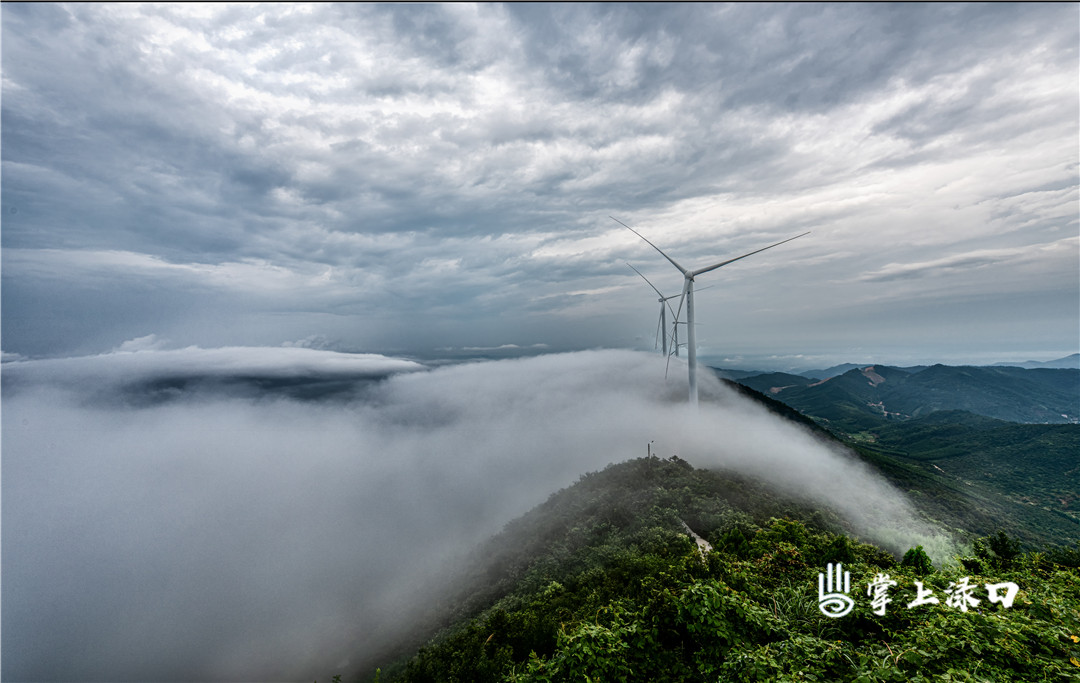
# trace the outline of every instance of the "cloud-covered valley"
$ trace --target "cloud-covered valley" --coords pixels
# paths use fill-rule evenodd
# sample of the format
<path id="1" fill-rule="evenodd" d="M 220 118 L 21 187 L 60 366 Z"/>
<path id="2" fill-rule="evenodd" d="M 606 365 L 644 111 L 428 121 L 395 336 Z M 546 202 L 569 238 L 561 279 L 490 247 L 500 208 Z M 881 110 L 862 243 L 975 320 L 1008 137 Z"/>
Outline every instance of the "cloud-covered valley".
<path id="1" fill-rule="evenodd" d="M 767 480 L 795 496 L 834 508 L 864 535 L 902 548 L 930 537 L 901 496 L 846 455 L 708 379 L 699 413 L 687 410 L 685 376 L 675 367 L 667 381 L 661 357 L 628 351 L 593 351 L 418 369 L 413 363 L 386 358 L 322 359 L 299 371 L 293 349 L 246 350 L 254 360 L 239 375 L 340 377 L 363 383 L 363 389 L 335 400 L 300 400 L 253 383 L 245 393 L 219 391 L 215 384 L 182 387 L 167 399 L 147 404 L 101 400 L 105 393 L 174 377 L 179 369 L 213 374 L 213 354 L 237 356 L 237 351 L 143 349 L 90 358 L 6 363 L 3 420 L 3 673 L 5 680 L 309 680 L 340 672 L 382 643 L 424 608 L 424 601 L 469 549 L 586 472 L 645 454 L 647 442 L 662 456 L 677 454 L 699 467 L 728 467 Z"/>

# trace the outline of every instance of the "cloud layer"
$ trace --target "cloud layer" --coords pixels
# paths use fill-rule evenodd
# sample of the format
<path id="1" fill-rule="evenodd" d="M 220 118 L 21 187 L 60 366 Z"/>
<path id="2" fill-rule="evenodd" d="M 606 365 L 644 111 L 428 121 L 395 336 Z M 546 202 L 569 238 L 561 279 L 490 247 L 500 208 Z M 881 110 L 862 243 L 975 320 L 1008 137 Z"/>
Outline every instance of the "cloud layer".
<path id="1" fill-rule="evenodd" d="M 96 385 L 112 391 L 123 385 L 136 385 L 169 378 L 244 377 L 285 379 L 290 378 L 384 378 L 392 374 L 421 370 L 425 367 L 417 362 L 371 354 L 352 354 L 294 346 L 276 348 L 258 347 L 233 347 L 206 349 L 196 347 L 168 350 L 162 348 L 167 342 L 151 335 L 125 342 L 112 352 L 95 356 L 36 360 L 13 361 L 4 365 L 5 381 L 17 384 L 23 382 L 69 387 Z"/>
<path id="2" fill-rule="evenodd" d="M 950 337 L 982 338 L 988 352 L 1074 353 L 1078 316 L 1077 167 L 1080 144 L 1078 7 L 1069 4 L 911 5 L 76 5 L 3 5 L 3 350 L 32 357 L 101 353 L 128 339 L 156 334 L 187 347 L 274 345 L 315 334 L 337 340 L 340 349 L 425 353 L 443 347 L 642 347 L 651 339 L 648 300 L 622 262 L 629 259 L 663 287 L 679 289 L 665 262 L 606 216 L 615 214 L 685 261 L 709 263 L 812 228 L 813 237 L 711 274 L 718 289 L 699 298 L 702 353 L 844 353 L 856 348 L 943 357 L 963 351 Z M 990 268 L 957 268 L 971 256 L 1016 252 L 1024 259 L 997 258 Z M 1017 324 L 1002 330 L 995 305 Z"/>
<path id="3" fill-rule="evenodd" d="M 684 380 L 665 383 L 663 360 L 637 352 L 599 351 L 460 365 L 392 375 L 353 401 L 300 402 L 270 392 L 242 397 L 199 390 L 143 409 L 108 401 L 84 402 L 102 388 L 129 385 L 176 372 L 177 352 L 144 350 L 70 362 L 86 378 L 96 366 L 97 385 L 62 383 L 50 361 L 22 362 L 21 390 L 5 394 L 3 416 L 3 677 L 10 680 L 305 680 L 347 671 L 415 616 L 456 557 L 585 472 L 643 454 L 646 442 L 662 455 L 676 453 L 698 466 L 727 467 L 766 479 L 795 496 L 835 508 L 862 532 L 903 548 L 930 539 L 901 497 L 860 465 L 708 380 L 700 413 L 687 413 Z M 262 357 L 294 369 L 290 359 L 273 349 Z M 341 364 L 319 366 L 319 372 L 354 376 Z"/>

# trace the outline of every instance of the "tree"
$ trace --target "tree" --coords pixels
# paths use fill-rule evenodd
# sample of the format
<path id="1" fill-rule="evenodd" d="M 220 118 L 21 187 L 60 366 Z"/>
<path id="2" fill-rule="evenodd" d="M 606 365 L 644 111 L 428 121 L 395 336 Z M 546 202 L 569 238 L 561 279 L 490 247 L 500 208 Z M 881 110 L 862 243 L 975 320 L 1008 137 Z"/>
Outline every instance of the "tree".
<path id="1" fill-rule="evenodd" d="M 914 548 L 909 549 L 905 554 L 901 562 L 901 566 L 910 567 L 920 576 L 924 576 L 935 571 L 931 560 L 922 547 L 923 546 L 919 545 Z"/>

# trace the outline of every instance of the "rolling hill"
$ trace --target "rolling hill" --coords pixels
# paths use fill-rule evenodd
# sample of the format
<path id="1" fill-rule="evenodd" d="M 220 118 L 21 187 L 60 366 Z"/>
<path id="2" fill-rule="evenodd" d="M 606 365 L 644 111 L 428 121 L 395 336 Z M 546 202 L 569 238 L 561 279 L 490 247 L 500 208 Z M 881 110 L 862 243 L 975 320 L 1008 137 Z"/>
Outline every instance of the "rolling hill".
<path id="1" fill-rule="evenodd" d="M 936 570 L 914 549 L 901 560 L 845 534 L 830 515 L 789 502 L 754 481 L 694 468 L 683 461 L 642 458 L 590 473 L 508 527 L 476 551 L 477 560 L 461 579 L 460 590 L 432 609 L 432 618 L 397 649 L 364 666 L 360 681 L 443 682 L 659 681 L 663 682 L 807 680 L 851 681 L 965 680 L 957 675 L 978 669 L 986 681 L 1052 680 L 1071 676 L 1080 648 L 1068 635 L 1080 632 L 1080 587 L 1075 580 L 1076 554 L 1022 555 L 1005 536 L 987 537 L 961 565 Z M 817 576 L 832 561 L 851 573 L 854 610 L 844 618 L 830 618 L 818 610 Z M 964 577 L 979 589 L 980 611 L 948 607 L 944 593 Z M 879 615 L 865 596 L 867 584 L 884 571 L 896 584 L 891 605 Z M 1008 581 L 1020 587 L 1019 599 L 1009 608 L 987 602 L 986 583 Z M 916 594 L 916 581 L 942 597 L 939 603 L 919 609 L 904 604 Z M 703 550 L 689 534 L 704 536 L 711 548 Z"/>
<path id="2" fill-rule="evenodd" d="M 739 383 L 789 407 L 855 448 L 896 484 L 921 501 L 925 512 L 953 527 L 986 533 L 988 519 L 996 519 L 999 527 L 1029 543 L 1061 543 L 1080 536 L 1080 427 L 1073 416 L 1051 420 L 1009 421 L 998 416 L 1052 417 L 1049 406 L 1059 409 L 1080 400 L 1080 371 L 1064 369 L 978 368 L 935 365 L 916 372 L 885 366 L 871 366 L 846 372 L 825 381 L 798 384 L 798 376 L 768 373 L 742 379 Z"/>
<path id="3" fill-rule="evenodd" d="M 915 370 L 878 365 L 852 369 L 836 376 L 816 382 L 796 375 L 768 373 L 738 379 L 740 383 L 772 396 L 805 414 L 823 420 L 843 432 L 857 432 L 877 423 L 877 418 L 900 420 L 915 418 L 943 410 L 961 410 L 997 419 L 1023 423 L 1074 424 L 1080 422 L 1080 370 L 1039 368 L 946 366 L 937 365 Z"/>

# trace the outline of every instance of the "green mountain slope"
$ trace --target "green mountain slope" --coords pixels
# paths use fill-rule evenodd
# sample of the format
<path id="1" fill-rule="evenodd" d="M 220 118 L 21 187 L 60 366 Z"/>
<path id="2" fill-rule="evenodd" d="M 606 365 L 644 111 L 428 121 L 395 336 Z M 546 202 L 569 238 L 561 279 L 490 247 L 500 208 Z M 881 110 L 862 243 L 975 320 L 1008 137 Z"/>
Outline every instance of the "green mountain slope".
<path id="1" fill-rule="evenodd" d="M 683 462 L 641 458 L 586 476 L 507 528 L 476 554 L 485 560 L 476 564 L 462 591 L 443 607 L 454 612 L 444 628 L 377 674 L 369 666 L 364 681 L 605 681 L 828 680 L 927 681 L 934 680 L 1064 680 L 1080 667 L 1080 580 L 1074 568 L 1076 554 L 1017 556 L 1007 540 L 982 542 L 964 567 L 935 572 L 913 553 L 906 563 L 836 531 L 836 520 L 787 503 L 752 482 L 692 468 Z M 853 612 L 837 619 L 818 610 L 818 575 L 833 561 L 851 573 Z M 896 582 L 884 615 L 875 613 L 865 591 L 880 572 Z M 1015 582 L 1020 591 L 1011 608 L 990 604 L 985 583 Z M 966 577 L 980 606 L 966 611 L 946 604 L 947 593 Z M 918 593 L 917 581 L 940 597 L 939 604 L 908 607 Z M 689 536 L 689 529 L 707 538 L 714 548 L 704 554 Z M 961 675 L 975 671 L 981 677 L 965 679 Z"/>
<path id="2" fill-rule="evenodd" d="M 1019 424 L 992 419 L 962 411 L 939 411 L 914 420 L 893 420 L 867 414 L 857 417 L 863 430 L 855 435 L 830 432 L 824 426 L 834 428 L 835 422 L 811 419 L 773 398 L 739 383 L 726 382 L 747 398 L 759 403 L 776 414 L 808 426 L 822 436 L 843 443 L 914 500 L 925 515 L 962 536 L 985 535 L 1000 529 L 1032 546 L 1071 544 L 1080 539 L 1080 425 Z"/>
<path id="3" fill-rule="evenodd" d="M 763 394 L 774 395 L 786 389 L 798 387 L 805 387 L 819 381 L 798 375 L 776 372 L 778 373 L 765 373 L 743 378 L 732 378 L 744 385 L 750 387 Z"/>
<path id="4" fill-rule="evenodd" d="M 941 410 L 963 410 L 993 418 L 1024 423 L 1077 423 L 1080 419 L 1080 370 L 1064 369 L 1026 369 L 1011 367 L 956 367 L 935 365 L 916 372 L 884 366 L 871 366 L 855 369 L 820 382 L 798 384 L 785 378 L 762 375 L 764 379 L 744 378 L 739 381 L 760 391 L 769 391 L 766 387 L 786 387 L 770 394 L 800 411 L 831 422 L 843 432 L 857 432 L 873 422 L 867 418 L 910 419 Z"/>
<path id="5" fill-rule="evenodd" d="M 925 469 L 934 469 L 943 479 L 962 484 L 973 492 L 991 493 L 1022 508 L 1012 510 L 1006 519 L 1022 522 L 1044 532 L 1043 541 L 1080 536 L 1080 425 L 1019 424 L 986 418 L 961 411 L 939 411 L 921 419 L 883 424 L 868 434 L 873 441 L 867 448 L 908 461 L 915 461 Z"/>
<path id="6" fill-rule="evenodd" d="M 933 410 L 914 418 L 882 409 L 880 404 L 905 407 L 935 404 L 934 387 L 948 387 L 940 393 L 960 396 L 973 386 L 1000 376 L 1009 377 L 991 393 L 999 403 L 1008 393 L 1003 387 L 1020 387 L 1030 394 L 1048 386 L 1050 392 L 1069 386 L 1072 371 L 1038 371 L 1009 368 L 974 369 L 934 366 L 914 375 L 898 369 L 879 367 L 851 371 L 823 383 L 775 392 L 766 397 L 746 387 L 753 378 L 740 380 L 747 394 L 768 405 L 783 400 L 790 407 L 794 403 L 801 412 L 857 450 L 894 483 L 919 500 L 925 512 L 950 527 L 985 535 L 995 524 L 1031 544 L 1069 543 L 1080 536 L 1080 424 L 1023 424 L 995 419 L 961 410 Z M 887 392 L 889 383 L 901 388 Z M 766 374 L 765 385 L 776 379 Z"/>
<path id="7" fill-rule="evenodd" d="M 907 376 L 905 380 L 892 386 L 883 386 L 882 400 L 886 401 L 898 411 L 916 417 L 937 410 L 962 410 L 1009 421 L 1031 423 L 1067 423 L 1080 417 L 1080 370 L 968 367 L 934 365 L 920 372 Z"/>

